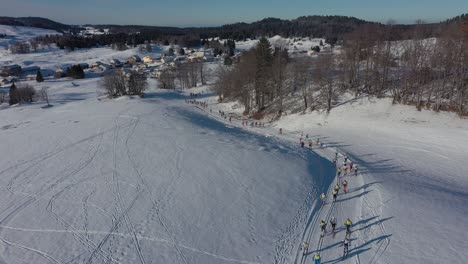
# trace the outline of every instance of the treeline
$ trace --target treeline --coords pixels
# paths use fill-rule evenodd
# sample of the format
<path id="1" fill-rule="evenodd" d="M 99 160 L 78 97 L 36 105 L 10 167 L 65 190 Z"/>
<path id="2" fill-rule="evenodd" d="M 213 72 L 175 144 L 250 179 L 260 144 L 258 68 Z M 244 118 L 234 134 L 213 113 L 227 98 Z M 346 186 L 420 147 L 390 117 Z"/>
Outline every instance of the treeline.
<path id="1" fill-rule="evenodd" d="M 300 108 L 297 103 L 293 106 L 304 110 L 324 109 L 329 112 L 337 102 L 340 95 L 347 93 L 356 96 L 363 95 L 381 97 L 391 97 L 394 103 L 414 105 L 418 110 L 427 109 L 453 111 L 463 115 L 467 115 L 468 93 L 468 22 L 459 23 L 441 24 L 439 30 L 444 33 L 438 38 L 427 38 L 427 27 L 423 24 L 416 25 L 409 34 L 410 40 L 394 41 L 392 37 L 392 25 L 383 28 L 377 25 L 365 25 L 344 36 L 343 45 L 339 53 L 330 52 L 321 54 L 315 58 L 306 57 L 290 59 L 281 45 L 273 48 L 266 38 L 262 38 L 255 48 L 244 53 L 232 67 L 222 67 L 218 73 L 218 80 L 214 88 L 221 100 L 228 99 L 240 101 L 244 106 L 246 115 L 256 112 L 274 112 L 281 114 L 285 109 L 285 102 L 289 102 L 293 99 L 300 100 Z"/>
<path id="2" fill-rule="evenodd" d="M 53 35 L 39 36 L 33 40 L 45 45 L 56 44 L 61 49 L 66 49 L 72 51 L 81 48 L 90 48 L 109 45 L 115 47 L 120 50 L 145 44 L 149 41 L 167 45 L 172 44 L 187 47 L 195 47 L 201 45 L 201 40 L 199 35 L 195 34 L 190 34 L 182 36 L 172 36 L 162 35 L 156 32 L 143 32 L 139 33 L 133 33 L 129 34 L 125 33 L 108 34 L 87 36 L 67 35 Z"/>
<path id="3" fill-rule="evenodd" d="M 163 89 L 174 89 L 177 87 L 183 88 L 181 89 L 196 87 L 198 83 L 206 84 L 207 77 L 209 73 L 202 62 L 190 62 L 181 64 L 176 67 L 172 68 L 167 68 L 162 70 L 159 77 L 160 87 Z"/>

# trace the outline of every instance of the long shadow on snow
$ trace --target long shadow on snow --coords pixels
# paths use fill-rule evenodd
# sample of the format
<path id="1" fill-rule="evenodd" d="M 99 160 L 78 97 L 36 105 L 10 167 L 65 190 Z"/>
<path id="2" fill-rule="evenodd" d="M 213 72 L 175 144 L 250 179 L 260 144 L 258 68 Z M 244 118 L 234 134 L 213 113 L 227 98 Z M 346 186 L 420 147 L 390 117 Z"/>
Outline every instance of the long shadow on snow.
<path id="1" fill-rule="evenodd" d="M 347 194 L 349 194 L 360 191 L 360 190 L 364 190 L 373 185 L 382 183 L 382 181 L 374 181 L 376 182 L 367 183 L 359 187 L 354 188 L 348 191 Z M 353 175 L 352 177 L 354 177 Z"/>
<path id="2" fill-rule="evenodd" d="M 360 156 L 356 156 L 354 155 L 348 154 L 348 156 L 354 163 L 360 167 L 360 173 L 378 174 L 383 173 L 401 173 L 410 172 L 410 170 L 407 170 L 401 169 L 401 166 L 397 166 L 393 164 L 386 164 L 389 162 L 393 160 L 394 159 L 385 159 L 373 161 L 366 161 L 361 157 L 371 156 L 374 154 L 368 154 Z"/>
<path id="3" fill-rule="evenodd" d="M 319 193 L 327 191 L 334 180 L 336 171 L 336 167 L 328 160 L 318 155 L 312 151 L 306 151 L 300 148 L 295 144 L 290 142 L 281 140 L 273 137 L 268 137 L 260 134 L 252 133 L 236 127 L 232 127 L 226 124 L 195 111 L 191 111 L 178 107 L 172 107 L 167 110 L 176 112 L 181 117 L 195 125 L 206 129 L 210 129 L 229 137 L 241 138 L 247 144 L 261 146 L 272 146 L 272 151 L 277 151 L 282 155 L 294 155 L 307 161 L 309 175 L 313 178 L 316 185 L 311 186 L 316 193 L 311 191 L 307 197 L 304 197 L 307 210 L 302 213 L 307 214 L 312 211 L 307 220 L 306 226 L 310 226 L 314 229 L 316 225 L 312 223 L 316 214 L 321 209 L 321 204 L 318 200 Z M 174 99 L 175 95 L 161 95 L 164 97 L 169 97 Z M 309 195 L 313 195 L 310 199 Z M 158 93 L 157 97 L 161 96 Z"/>
<path id="4" fill-rule="evenodd" d="M 365 195 L 366 195 L 372 191 L 366 191 L 364 192 L 363 192 L 354 196 L 342 199 L 338 199 L 337 198 L 336 203 L 348 201 L 353 199 L 361 197 Z"/>
<path id="5" fill-rule="evenodd" d="M 352 230 L 355 231 L 360 231 L 368 228 L 372 226 L 377 225 L 381 223 L 389 220 L 394 218 L 393 216 L 391 217 L 385 218 L 369 224 L 358 229 Z"/>
<path id="6" fill-rule="evenodd" d="M 333 260 L 329 260 L 329 261 L 322 262 L 323 264 L 327 263 L 331 263 L 333 264 L 338 263 L 344 260 L 344 259 L 348 259 L 353 257 L 354 256 L 361 254 L 371 249 L 370 247 L 368 248 L 362 249 L 355 251 L 355 249 L 351 249 L 348 254 L 346 258 L 340 257 Z"/>

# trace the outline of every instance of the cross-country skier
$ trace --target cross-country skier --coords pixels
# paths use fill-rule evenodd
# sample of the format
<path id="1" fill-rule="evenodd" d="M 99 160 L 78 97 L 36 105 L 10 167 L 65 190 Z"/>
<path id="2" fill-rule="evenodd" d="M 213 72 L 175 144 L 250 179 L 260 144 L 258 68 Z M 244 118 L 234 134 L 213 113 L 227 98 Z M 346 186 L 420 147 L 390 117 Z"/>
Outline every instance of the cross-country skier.
<path id="1" fill-rule="evenodd" d="M 310 141 L 309 139 L 309 148 L 313 149 L 312 148 L 313 144 L 311 139 Z"/>
<path id="2" fill-rule="evenodd" d="M 300 144 L 301 148 L 304 148 L 305 143 L 303 143 L 305 142 L 301 140 Z"/>
<path id="3" fill-rule="evenodd" d="M 334 190 L 338 191 L 337 192 L 338 194 L 340 187 L 341 186 L 337 183 L 334 188 Z"/>
<path id="4" fill-rule="evenodd" d="M 349 252 L 349 244 L 350 242 L 346 236 L 345 239 L 343 241 L 344 251 L 343 256 L 347 256 Z"/>
<path id="5" fill-rule="evenodd" d="M 332 232 L 335 232 L 335 230 L 337 222 L 335 217 L 333 216 L 330 221 L 330 223 L 332 227 Z"/>
<path id="6" fill-rule="evenodd" d="M 347 220 L 345 222 L 346 232 L 347 234 L 351 233 L 351 230 L 350 230 L 352 223 L 350 219 L 348 217 Z"/>
<path id="7" fill-rule="evenodd" d="M 332 192 L 333 196 L 333 201 L 336 202 L 338 191 L 334 189 Z"/>
<path id="8" fill-rule="evenodd" d="M 326 231 L 327 222 L 326 222 L 323 220 L 321 220 L 320 225 L 322 233 L 321 237 L 322 235 L 323 237 Z"/>
<path id="9" fill-rule="evenodd" d="M 317 252 L 314 256 L 314 264 L 320 264 L 321 257 L 319 253 Z"/>
<path id="10" fill-rule="evenodd" d="M 340 177 L 342 172 L 342 169 L 340 168 L 337 169 L 338 173 L 338 177 Z"/>
<path id="11" fill-rule="evenodd" d="M 282 128 L 279 129 L 279 134 L 282 134 Z"/>
<path id="12" fill-rule="evenodd" d="M 333 160 L 333 164 L 336 166 L 337 161 L 335 157 Z"/>
<path id="13" fill-rule="evenodd" d="M 354 165 L 352 161 L 350 161 L 349 164 L 350 172 L 351 172 L 353 168 L 353 164 Z"/>
<path id="14" fill-rule="evenodd" d="M 343 190 L 346 194 L 347 190 L 348 183 L 345 179 L 342 184 L 343 186 Z"/>
<path id="15" fill-rule="evenodd" d="M 354 171 L 356 177 L 358 173 L 358 166 L 356 166 L 358 165 L 354 166 Z"/>
<path id="16" fill-rule="evenodd" d="M 304 256 L 307 255 L 308 251 L 309 244 L 307 242 L 303 242 L 303 248 L 302 246 L 303 251 L 303 254 Z"/>
<path id="17" fill-rule="evenodd" d="M 326 202 L 326 197 L 325 193 L 322 193 L 320 197 L 320 198 L 322 202 L 322 206 L 324 206 Z"/>

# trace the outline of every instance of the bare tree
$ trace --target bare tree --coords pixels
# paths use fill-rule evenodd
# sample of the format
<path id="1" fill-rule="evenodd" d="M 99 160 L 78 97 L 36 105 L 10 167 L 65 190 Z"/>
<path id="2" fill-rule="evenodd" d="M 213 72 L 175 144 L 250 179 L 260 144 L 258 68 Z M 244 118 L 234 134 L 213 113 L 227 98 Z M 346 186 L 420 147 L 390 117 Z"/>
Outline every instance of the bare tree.
<path id="1" fill-rule="evenodd" d="M 116 97 L 124 95 L 128 94 L 127 93 L 126 81 L 124 73 L 120 71 L 117 71 L 117 72 L 109 74 L 103 77 L 101 85 L 105 89 L 107 94 L 112 97 Z"/>
<path id="2" fill-rule="evenodd" d="M 304 106 L 304 110 L 305 112 L 310 105 L 310 100 L 313 95 L 311 87 L 312 87 L 312 78 L 311 67 L 312 63 L 311 59 L 305 57 L 302 58 L 295 58 L 292 62 L 290 69 L 290 78 L 289 76 L 290 81 L 293 91 L 300 91 L 300 92 Z"/>
<path id="3" fill-rule="evenodd" d="M 161 84 L 161 88 L 164 89 L 175 89 L 176 85 L 175 84 L 176 76 L 176 72 L 175 70 L 171 68 L 167 68 L 167 69 L 162 70 L 160 74 L 159 80 Z"/>
<path id="4" fill-rule="evenodd" d="M 336 92 L 334 88 L 334 54 L 324 54 L 319 56 L 315 62 L 314 73 L 315 71 L 315 80 L 321 88 L 320 90 L 321 98 L 325 101 L 327 113 L 331 111 L 333 101 L 336 96 Z"/>
<path id="5" fill-rule="evenodd" d="M 147 79 L 145 74 L 139 73 L 132 73 L 128 81 L 128 93 L 131 95 L 137 95 L 142 96 L 144 92 L 148 87 Z"/>

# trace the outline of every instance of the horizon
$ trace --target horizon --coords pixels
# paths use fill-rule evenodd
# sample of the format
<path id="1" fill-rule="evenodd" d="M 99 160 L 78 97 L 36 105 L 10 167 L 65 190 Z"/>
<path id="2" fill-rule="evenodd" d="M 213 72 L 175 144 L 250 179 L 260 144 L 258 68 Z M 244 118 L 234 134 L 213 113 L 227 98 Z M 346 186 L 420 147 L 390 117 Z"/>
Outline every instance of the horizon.
<path id="1" fill-rule="evenodd" d="M 64 24 L 79 25 L 92 24 L 156 26 L 169 27 L 214 27 L 241 22 L 250 23 L 267 18 L 276 18 L 289 20 L 304 16 L 316 15 L 321 16 L 347 16 L 373 22 L 384 23 L 391 19 L 400 24 L 411 24 L 420 19 L 428 23 L 437 23 L 468 12 L 468 1 L 460 0 L 448 0 L 442 3 L 434 0 L 425 1 L 417 0 L 408 3 L 402 0 L 396 0 L 392 2 L 380 1 L 357 0 L 352 3 L 342 3 L 338 0 L 332 0 L 325 3 L 312 3 L 306 0 L 294 0 L 287 4 L 282 1 L 276 0 L 251 3 L 245 0 L 240 0 L 234 5 L 230 2 L 221 0 L 217 1 L 208 0 L 203 3 L 194 3 L 184 0 L 176 0 L 169 3 L 150 2 L 146 0 L 135 0 L 130 3 L 124 0 L 106 0 L 95 3 L 90 0 L 83 0 L 78 3 L 67 3 L 57 0 L 45 0 L 41 3 L 35 3 L 30 0 L 0 0 L 3 11 L 0 16 L 21 17 L 44 17 Z M 111 10 L 107 7 L 111 4 L 115 7 Z M 71 8 L 75 12 L 68 12 Z M 406 8 L 394 8 L 400 6 Z M 226 11 L 226 6 L 230 8 Z"/>

